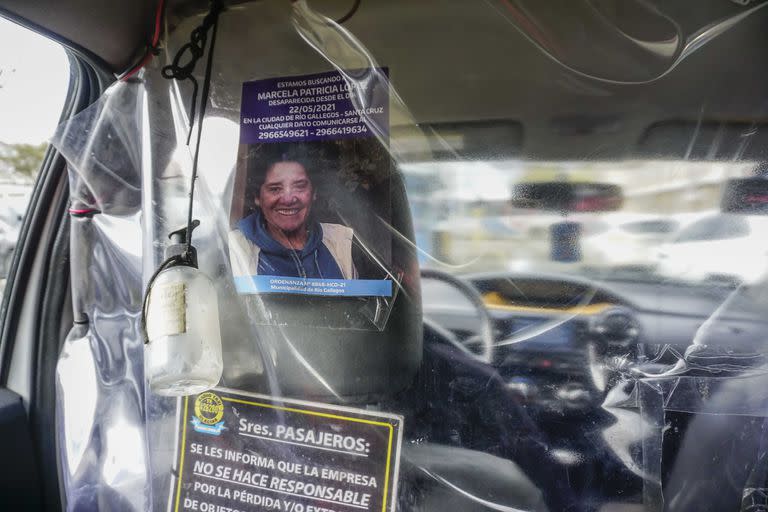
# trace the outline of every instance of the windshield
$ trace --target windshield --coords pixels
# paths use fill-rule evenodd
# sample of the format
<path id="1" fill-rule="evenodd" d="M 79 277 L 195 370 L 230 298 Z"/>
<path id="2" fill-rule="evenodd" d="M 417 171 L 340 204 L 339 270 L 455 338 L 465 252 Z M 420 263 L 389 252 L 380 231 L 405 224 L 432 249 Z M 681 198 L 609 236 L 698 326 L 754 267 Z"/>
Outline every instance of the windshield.
<path id="1" fill-rule="evenodd" d="M 543 272 L 615 280 L 628 279 L 652 282 L 683 279 L 689 284 L 711 286 L 711 275 L 733 276 L 735 283 L 745 277 L 739 261 L 751 256 L 736 254 L 725 260 L 718 251 L 708 251 L 706 243 L 767 234 L 758 215 L 712 213 L 719 210 L 725 189 L 730 180 L 751 176 L 757 164 L 751 162 L 690 162 L 655 160 L 623 162 L 528 162 L 521 160 L 500 162 L 416 163 L 403 166 L 407 176 L 420 177 L 419 187 L 409 188 L 409 198 L 417 207 L 414 212 L 417 235 L 426 265 L 443 263 L 459 273 L 484 272 Z M 623 197 L 621 207 L 611 211 L 554 211 L 550 208 L 521 208 L 513 203 L 513 190 L 522 184 L 549 181 L 575 183 L 597 182 L 617 186 Z M 666 254 L 665 249 L 688 242 L 700 242 L 702 247 L 694 262 L 688 255 Z M 558 239 L 557 228 L 567 222 L 578 228 L 566 242 Z M 679 272 L 674 263 L 708 267 L 706 272 Z M 569 244 L 577 256 L 564 258 L 557 249 Z M 753 267 L 750 279 L 755 279 L 758 274 Z"/>

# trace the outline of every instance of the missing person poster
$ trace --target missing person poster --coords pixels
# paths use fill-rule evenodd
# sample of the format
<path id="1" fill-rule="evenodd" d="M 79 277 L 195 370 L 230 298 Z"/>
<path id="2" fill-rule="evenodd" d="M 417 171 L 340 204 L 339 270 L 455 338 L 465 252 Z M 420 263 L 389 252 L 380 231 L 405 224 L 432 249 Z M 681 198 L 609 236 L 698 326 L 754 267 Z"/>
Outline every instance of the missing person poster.
<path id="1" fill-rule="evenodd" d="M 290 512 L 348 512 L 353 511 L 390 512 L 395 510 L 402 430 L 402 416 L 293 400 L 278 400 L 265 396 L 218 389 L 182 399 L 181 405 L 175 481 L 170 501 L 172 511 L 233 512 L 272 510 Z"/>
<path id="2" fill-rule="evenodd" d="M 388 268 L 391 258 L 391 233 L 384 228 L 390 219 L 390 183 L 391 159 L 388 151 L 389 95 L 386 69 L 376 68 L 252 81 L 243 84 L 238 165 L 230 215 L 229 253 L 236 287 L 241 294 L 273 293 L 333 296 L 392 296 L 392 281 Z"/>

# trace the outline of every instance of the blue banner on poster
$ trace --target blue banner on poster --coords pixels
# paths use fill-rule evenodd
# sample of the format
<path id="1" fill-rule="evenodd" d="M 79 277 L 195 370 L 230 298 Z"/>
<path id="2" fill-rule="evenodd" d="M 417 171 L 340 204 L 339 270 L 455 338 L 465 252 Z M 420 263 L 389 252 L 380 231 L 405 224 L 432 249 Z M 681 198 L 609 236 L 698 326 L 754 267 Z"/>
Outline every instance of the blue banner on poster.
<path id="1" fill-rule="evenodd" d="M 205 424 L 200 421 L 197 417 L 193 417 L 191 421 L 194 429 L 197 432 L 206 434 L 219 436 L 224 429 L 225 431 L 224 421 L 221 421 L 212 425 Z"/>
<path id="2" fill-rule="evenodd" d="M 392 293 L 392 280 L 360 280 L 299 278 L 272 276 L 257 276 L 235 276 L 235 283 L 238 293 L 244 294 L 267 293 L 281 293 L 328 296 L 379 296 L 390 297 Z"/>

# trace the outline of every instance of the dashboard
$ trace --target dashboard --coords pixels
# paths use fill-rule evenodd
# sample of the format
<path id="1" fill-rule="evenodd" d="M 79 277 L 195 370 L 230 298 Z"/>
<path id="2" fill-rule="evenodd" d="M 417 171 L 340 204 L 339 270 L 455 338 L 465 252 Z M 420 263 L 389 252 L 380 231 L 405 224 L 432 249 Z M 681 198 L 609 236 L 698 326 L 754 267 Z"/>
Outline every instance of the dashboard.
<path id="1" fill-rule="evenodd" d="M 510 274 L 462 275 L 479 293 L 492 321 L 494 342 L 489 363 L 514 393 L 542 413 L 581 414 L 599 405 L 612 384 L 621 373 L 637 369 L 663 372 L 684 357 L 689 357 L 692 368 L 711 363 L 726 367 L 730 364 L 758 364 L 762 361 L 768 322 L 761 317 L 750 290 L 718 287 L 692 287 L 670 282 L 600 282 L 567 276 L 549 276 Z M 424 317 L 450 331 L 470 351 L 479 352 L 480 314 L 458 291 L 448 289 L 447 284 L 424 280 Z M 694 342 L 707 352 L 704 357 L 688 356 L 686 352 Z"/>

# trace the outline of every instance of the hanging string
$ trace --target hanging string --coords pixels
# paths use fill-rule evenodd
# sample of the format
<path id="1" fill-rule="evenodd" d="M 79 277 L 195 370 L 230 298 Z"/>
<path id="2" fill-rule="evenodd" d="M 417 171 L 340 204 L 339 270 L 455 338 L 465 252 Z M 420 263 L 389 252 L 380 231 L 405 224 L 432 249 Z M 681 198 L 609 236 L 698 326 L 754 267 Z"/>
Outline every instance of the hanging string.
<path id="1" fill-rule="evenodd" d="M 198 90 L 198 84 L 193 75 L 194 70 L 199 59 L 204 55 L 209 31 L 211 32 L 210 45 L 208 45 L 208 52 L 203 85 L 200 97 L 200 110 L 197 128 L 197 137 L 194 150 L 192 172 L 189 195 L 186 241 L 185 259 L 191 262 L 192 234 L 193 228 L 192 223 L 193 201 L 198 170 L 198 164 L 203 122 L 209 97 L 212 68 L 219 14 L 224 9 L 221 0 L 211 0 L 210 10 L 201 24 L 190 33 L 190 42 L 182 46 L 176 54 L 171 64 L 166 66 L 162 70 L 162 76 L 167 79 L 186 80 L 192 82 L 193 90 L 190 109 L 187 145 L 189 145 L 197 112 Z M 188 59 L 186 63 L 182 63 L 183 59 Z"/>
<path id="2" fill-rule="evenodd" d="M 196 115 L 196 107 L 198 88 L 197 80 L 192 76 L 197 62 L 204 54 L 209 30 L 211 30 L 211 41 L 209 46 L 202 92 L 200 114 L 198 122 L 197 138 L 194 152 L 192 172 L 189 195 L 185 248 L 183 253 L 171 256 L 160 264 L 149 281 L 143 298 L 141 323 L 140 327 L 144 342 L 148 344 L 147 319 L 150 293 L 153 283 L 162 271 L 176 265 L 185 265 L 197 267 L 195 251 L 192 245 L 192 233 L 198 222 L 192 220 L 194 194 L 198 168 L 198 164 L 203 122 L 209 95 L 214 50 L 217 30 L 218 17 L 223 8 L 220 0 L 211 0 L 211 7 L 201 25 L 192 31 L 189 43 L 185 44 L 176 54 L 171 65 L 165 66 L 162 70 L 162 76 L 167 79 L 190 80 L 193 85 L 190 114 L 190 123 L 187 141 L 188 146 Z M 181 61 L 187 52 L 190 56 L 188 62 L 182 65 Z"/>

